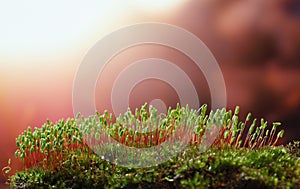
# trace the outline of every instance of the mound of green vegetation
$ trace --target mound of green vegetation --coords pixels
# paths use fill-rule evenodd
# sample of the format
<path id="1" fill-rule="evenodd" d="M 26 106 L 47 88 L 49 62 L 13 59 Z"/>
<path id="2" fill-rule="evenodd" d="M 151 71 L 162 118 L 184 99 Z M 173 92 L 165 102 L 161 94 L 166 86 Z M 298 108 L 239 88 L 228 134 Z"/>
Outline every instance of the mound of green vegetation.
<path id="1" fill-rule="evenodd" d="M 17 150 L 14 156 L 23 162 L 24 169 L 8 177 L 8 185 L 13 188 L 295 188 L 300 187 L 300 173 L 299 142 L 285 146 L 275 147 L 278 140 L 283 134 L 283 130 L 277 132 L 276 130 L 280 123 L 273 123 L 272 128 L 268 129 L 267 122 L 262 119 L 258 127 L 254 118 L 248 127 L 247 122 L 251 121 L 251 114 L 242 122 L 238 119 L 239 108 L 237 107 L 234 112 L 223 109 L 206 114 L 207 106 L 202 106 L 198 111 L 185 107 L 178 106 L 174 109 L 169 109 L 167 114 L 158 115 L 155 108 L 145 105 L 133 113 L 129 110 L 123 115 L 116 118 L 107 112 L 86 118 L 79 116 L 73 119 L 61 120 L 56 123 L 46 122 L 41 128 L 27 129 L 16 139 Z M 162 144 L 167 141 L 173 145 L 159 152 L 162 157 L 171 157 L 166 161 L 155 164 L 151 154 L 136 153 L 132 155 L 129 149 L 139 150 Z M 211 135 L 215 136 L 205 151 L 201 148 Z M 147 167 L 139 166 L 135 159 L 139 159 L 145 162 L 150 162 Z M 128 147 L 122 150 L 112 141 L 116 141 Z M 2 170 L 8 174 L 11 167 L 7 166 Z M 178 141 L 182 144 L 180 148 L 175 148 Z"/>

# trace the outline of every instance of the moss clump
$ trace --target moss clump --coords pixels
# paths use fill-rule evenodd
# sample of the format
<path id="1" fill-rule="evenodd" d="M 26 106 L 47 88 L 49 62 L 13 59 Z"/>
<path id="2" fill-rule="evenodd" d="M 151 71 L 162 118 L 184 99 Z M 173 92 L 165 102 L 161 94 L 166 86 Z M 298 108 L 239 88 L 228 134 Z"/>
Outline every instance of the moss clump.
<path id="1" fill-rule="evenodd" d="M 204 153 L 200 154 L 198 150 L 192 147 L 188 147 L 182 153 L 166 162 L 156 166 L 145 168 L 132 168 L 120 167 L 100 158 L 94 154 L 88 156 L 79 156 L 73 152 L 69 153 L 67 159 L 58 163 L 55 170 L 44 169 L 37 167 L 19 172 L 10 178 L 10 186 L 13 188 L 294 188 L 299 187 L 300 177 L 300 163 L 299 158 L 292 156 L 285 147 L 265 147 L 257 150 L 249 149 L 236 149 L 231 147 L 227 147 L 222 149 L 212 148 Z"/>
<path id="2" fill-rule="evenodd" d="M 299 143 L 290 144 L 286 147 L 274 147 L 278 140 L 283 135 L 283 131 L 275 132 L 280 123 L 274 123 L 271 129 L 267 129 L 267 122 L 262 119 L 260 126 L 256 126 L 255 118 L 247 131 L 246 127 L 251 118 L 251 114 L 242 122 L 238 119 L 239 107 L 234 112 L 223 109 L 206 114 L 207 105 L 202 106 L 198 111 L 179 106 L 175 109 L 169 109 L 168 115 L 158 115 L 153 106 L 147 110 L 146 103 L 140 110 L 136 110 L 134 114 L 129 110 L 122 116 L 115 118 L 107 112 L 86 118 L 78 116 L 73 119 L 61 120 L 56 123 L 46 122 L 41 128 L 27 129 L 16 139 L 17 148 L 15 156 L 24 163 L 24 169 L 9 177 L 8 185 L 13 188 L 295 188 L 299 187 L 300 177 Z M 109 141 L 113 139 L 121 143 L 134 148 L 146 148 L 163 143 L 167 140 L 176 142 L 180 137 L 184 139 L 185 129 L 182 125 L 192 129 L 192 134 L 184 148 L 164 162 L 143 168 L 123 166 L 118 158 L 114 158 L 115 152 L 119 148 Z M 202 153 L 200 143 L 215 131 L 218 132 L 209 149 Z M 130 158 L 125 156 L 130 156 L 129 151 L 118 151 L 118 155 L 123 154 L 127 161 L 133 161 L 137 158 L 151 162 L 148 155 Z M 97 146 L 92 150 L 101 150 L 102 156 L 96 155 L 86 144 Z M 161 155 L 173 153 L 174 148 L 165 148 Z M 10 169 L 8 165 L 3 170 L 7 173 Z M 150 128 L 156 126 L 156 131 Z"/>

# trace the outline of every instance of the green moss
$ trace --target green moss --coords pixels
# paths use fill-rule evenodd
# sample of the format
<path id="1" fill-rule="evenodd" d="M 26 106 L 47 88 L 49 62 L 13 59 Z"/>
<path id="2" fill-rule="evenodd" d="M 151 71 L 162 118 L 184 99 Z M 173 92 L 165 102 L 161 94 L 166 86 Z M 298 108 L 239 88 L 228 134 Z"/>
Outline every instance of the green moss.
<path id="1" fill-rule="evenodd" d="M 206 152 L 200 154 L 195 148 L 189 147 L 184 152 L 169 161 L 156 166 L 145 168 L 130 168 L 116 166 L 100 158 L 94 154 L 80 157 L 74 152 L 69 154 L 67 159 L 58 163 L 55 170 L 47 170 L 37 167 L 16 173 L 11 179 L 10 186 L 14 188 L 223 188 L 293 188 L 299 187 L 300 177 L 300 163 L 299 158 L 292 156 L 285 147 L 265 147 L 257 150 L 249 149 L 237 149 L 230 147 L 221 150 L 217 148 L 211 148 Z"/>
<path id="2" fill-rule="evenodd" d="M 206 114 L 207 106 L 202 106 L 198 112 L 187 107 L 183 108 L 169 109 L 168 114 L 158 116 L 159 121 L 154 120 L 157 111 L 151 107 L 148 113 L 145 104 L 140 110 L 136 110 L 134 115 L 129 109 L 123 116 L 115 118 L 107 112 L 86 118 L 78 116 L 73 119 L 61 120 L 56 123 L 46 122 L 41 128 L 27 129 L 16 139 L 17 148 L 15 156 L 24 163 L 24 169 L 9 177 L 8 185 L 13 188 L 295 188 L 300 187 L 300 173 L 299 142 L 285 146 L 275 147 L 278 138 L 282 137 L 283 131 L 275 132 L 280 123 L 274 123 L 271 130 L 267 130 L 267 122 L 262 119 L 260 125 L 256 127 L 256 118 L 249 126 L 249 130 L 245 129 L 251 118 L 250 113 L 244 122 L 238 120 L 239 107 L 233 113 L 224 109 Z M 194 132 L 187 146 L 166 162 L 148 168 L 133 168 L 120 166 L 117 161 L 107 161 L 105 156 L 98 156 L 86 145 L 83 135 L 93 136 L 86 140 L 97 140 L 105 144 L 100 148 L 106 152 L 116 148 L 115 144 L 105 143 L 112 137 L 128 146 L 144 148 L 162 143 L 166 138 L 182 134 L 180 127 L 181 120 L 185 120 L 186 115 L 190 123 L 194 123 Z M 202 154 L 199 149 L 199 142 L 206 135 L 202 134 L 215 124 L 220 125 L 219 132 L 211 147 Z M 123 125 L 137 125 L 142 127 L 151 123 L 160 123 L 156 132 L 134 132 Z M 165 149 L 164 153 L 170 153 L 175 149 Z M 141 137 L 148 138 L 153 140 L 140 140 Z M 241 140 L 243 135 L 247 135 L 245 140 Z M 3 171 L 9 170 L 9 165 Z M 146 156 L 144 160 L 149 161 Z M 162 135 L 162 131 L 167 134 Z"/>

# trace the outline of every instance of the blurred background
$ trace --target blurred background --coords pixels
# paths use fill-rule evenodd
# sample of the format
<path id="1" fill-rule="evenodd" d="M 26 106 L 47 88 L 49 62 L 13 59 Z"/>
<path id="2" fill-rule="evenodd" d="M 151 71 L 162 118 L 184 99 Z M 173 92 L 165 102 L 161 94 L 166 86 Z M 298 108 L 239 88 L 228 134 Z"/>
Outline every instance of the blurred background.
<path id="1" fill-rule="evenodd" d="M 163 22 L 179 26 L 198 36 L 211 50 L 220 66 L 226 83 L 228 108 L 232 109 L 238 104 L 241 108 L 241 117 L 245 116 L 247 112 L 251 112 L 258 118 L 264 117 L 269 123 L 273 121 L 281 121 L 286 132 L 281 144 L 300 139 L 300 0 L 246 0 L 242 1 L 234 0 L 204 0 L 200 1 L 162 0 L 102 1 L 52 1 L 44 2 L 31 0 L 22 2 L 13 0 L 0 2 L 0 162 L 0 168 L 4 167 L 7 163 L 8 158 L 12 158 L 15 150 L 15 138 L 28 126 L 39 127 L 48 119 L 55 121 L 62 118 L 73 117 L 72 102 L 72 88 L 77 69 L 88 50 L 100 39 L 111 32 L 124 26 L 141 22 Z M 97 84 L 96 93 L 96 104 L 98 110 L 111 109 L 109 102 L 109 90 L 114 78 L 124 65 L 141 58 L 154 57 L 164 58 L 177 64 L 189 75 L 196 87 L 201 103 L 210 103 L 210 95 L 206 81 L 200 70 L 196 70 L 189 59 L 176 50 L 161 46 L 149 45 L 131 48 L 113 58 L 110 62 L 122 62 L 119 68 L 112 66 L 105 69 Z M 167 95 L 174 92 L 169 86 L 153 81 L 145 81 L 134 88 L 130 101 L 133 107 L 144 103 L 140 96 L 144 94 L 156 96 L 150 91 L 162 91 L 160 95 L 165 100 L 167 105 L 173 106 L 179 97 Z M 13 170 L 20 169 L 19 164 L 12 164 Z M 5 178 L 1 174 L 0 183 L 4 183 Z"/>

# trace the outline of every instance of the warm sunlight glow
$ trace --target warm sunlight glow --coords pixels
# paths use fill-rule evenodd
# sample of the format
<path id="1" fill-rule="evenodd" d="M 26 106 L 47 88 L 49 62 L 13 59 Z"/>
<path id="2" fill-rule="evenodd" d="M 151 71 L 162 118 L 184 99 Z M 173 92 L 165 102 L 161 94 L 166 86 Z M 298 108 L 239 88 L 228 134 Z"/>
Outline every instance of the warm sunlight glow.
<path id="1" fill-rule="evenodd" d="M 135 0 L 134 3 L 139 6 L 139 8 L 143 9 L 143 10 L 155 12 L 160 11 L 166 11 L 171 9 L 172 8 L 173 8 L 179 4 L 179 2 L 182 2 L 182 0 Z"/>
<path id="2" fill-rule="evenodd" d="M 0 21 L 1 25 L 0 36 L 0 55 L 11 56 L 34 55 L 39 56 L 51 53 L 58 53 L 67 49 L 69 49 L 79 42 L 85 40 L 95 32 L 99 35 L 99 31 L 95 31 L 101 26 L 101 33 L 108 33 L 111 29 L 109 27 L 110 23 L 116 23 L 118 18 L 124 13 L 123 7 L 120 1 L 114 2 L 93 0 L 89 1 L 69 0 L 63 1 L 57 0 L 49 1 L 30 0 L 26 1 L 6 1 L 0 4 Z"/>

